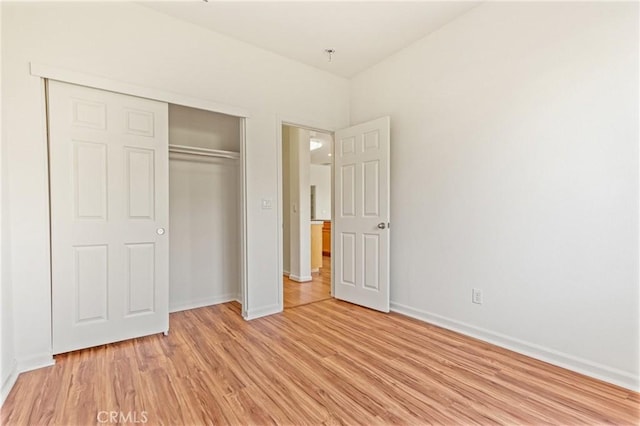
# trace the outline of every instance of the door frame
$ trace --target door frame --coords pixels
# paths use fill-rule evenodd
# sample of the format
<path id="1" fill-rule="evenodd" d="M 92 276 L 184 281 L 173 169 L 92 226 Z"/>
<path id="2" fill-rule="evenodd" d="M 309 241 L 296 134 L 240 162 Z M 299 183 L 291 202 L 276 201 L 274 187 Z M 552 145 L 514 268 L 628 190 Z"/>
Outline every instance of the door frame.
<path id="1" fill-rule="evenodd" d="M 279 311 L 283 311 L 284 307 L 284 290 L 283 286 L 284 266 L 284 255 L 283 250 L 284 246 L 283 199 L 283 165 L 282 158 L 283 150 L 282 129 L 283 125 L 301 128 L 307 130 L 331 134 L 334 139 L 336 130 L 329 126 L 324 126 L 312 120 L 284 115 L 278 115 L 276 118 L 277 172 L 277 203 L 278 248 L 277 252 L 278 264 L 277 272 L 278 286 L 278 301 Z M 334 213 L 334 201 L 335 193 L 333 172 L 335 140 L 332 146 L 332 152 L 331 163 L 332 169 L 331 182 L 332 200 L 331 215 L 333 221 Z M 331 296 L 334 297 L 334 257 L 331 255 Z M 334 238 L 334 231 L 332 225 L 331 234 L 331 250 L 333 254 Z"/>
<path id="2" fill-rule="evenodd" d="M 31 62 L 30 67 L 30 74 L 41 79 L 44 87 L 44 80 L 53 80 L 148 99 L 234 116 L 240 118 L 240 217 L 240 278 L 241 282 L 240 291 L 240 302 L 242 306 L 242 316 L 246 318 L 246 312 L 248 296 L 248 280 L 247 219 L 247 197 L 246 136 L 246 122 L 250 117 L 249 111 L 235 106 L 218 103 L 203 99 L 168 91 L 123 82 L 74 71 Z M 47 138 L 47 159 L 49 154 L 48 139 L 47 101 L 46 96 L 43 96 L 44 131 Z M 51 231 L 50 226 L 51 216 L 49 211 L 48 215 L 49 225 L 49 247 L 51 244 Z M 47 185 L 50 186 L 50 177 L 47 171 Z M 50 303 L 53 295 L 49 293 Z M 52 277 L 49 273 L 50 285 Z M 50 198 L 46 202 L 50 204 Z"/>

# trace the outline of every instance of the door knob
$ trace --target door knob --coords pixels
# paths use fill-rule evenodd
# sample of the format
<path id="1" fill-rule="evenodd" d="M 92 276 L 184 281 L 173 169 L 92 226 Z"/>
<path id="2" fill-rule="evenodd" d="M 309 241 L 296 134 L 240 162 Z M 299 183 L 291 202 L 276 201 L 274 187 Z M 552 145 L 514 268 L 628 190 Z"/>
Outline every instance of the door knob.
<path id="1" fill-rule="evenodd" d="M 377 227 L 377 228 L 381 229 L 385 229 L 386 228 L 386 224 L 383 222 L 382 222 L 378 224 Z"/>
<path id="2" fill-rule="evenodd" d="M 165 233 L 165 229 L 163 228 L 158 228 L 156 232 L 157 232 L 158 235 L 163 235 Z"/>

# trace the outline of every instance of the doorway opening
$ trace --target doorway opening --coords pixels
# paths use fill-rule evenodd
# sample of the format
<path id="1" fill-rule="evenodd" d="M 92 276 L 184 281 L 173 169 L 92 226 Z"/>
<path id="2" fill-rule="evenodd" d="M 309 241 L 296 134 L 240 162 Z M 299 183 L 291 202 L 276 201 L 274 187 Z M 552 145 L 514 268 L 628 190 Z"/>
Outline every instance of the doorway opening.
<path id="1" fill-rule="evenodd" d="M 281 199 L 282 223 L 282 269 L 283 307 L 286 309 L 330 299 L 332 295 L 331 270 L 331 225 L 333 213 L 333 139 L 332 133 L 282 123 L 282 195 Z"/>
<path id="2" fill-rule="evenodd" d="M 173 104 L 169 104 L 169 216 L 171 224 L 171 232 L 169 258 L 169 312 L 174 312 L 242 300 L 241 271 L 240 261 L 241 223 L 240 155 L 242 134 L 242 118 L 221 113 Z"/>

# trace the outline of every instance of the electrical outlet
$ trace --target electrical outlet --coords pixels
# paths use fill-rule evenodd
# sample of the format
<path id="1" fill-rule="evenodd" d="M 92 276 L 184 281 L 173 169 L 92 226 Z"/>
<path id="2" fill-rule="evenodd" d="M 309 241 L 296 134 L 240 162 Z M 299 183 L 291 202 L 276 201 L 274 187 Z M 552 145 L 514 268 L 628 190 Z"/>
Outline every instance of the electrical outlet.
<path id="1" fill-rule="evenodd" d="M 472 290 L 472 302 L 476 304 L 481 304 L 483 303 L 482 290 L 474 288 Z"/>

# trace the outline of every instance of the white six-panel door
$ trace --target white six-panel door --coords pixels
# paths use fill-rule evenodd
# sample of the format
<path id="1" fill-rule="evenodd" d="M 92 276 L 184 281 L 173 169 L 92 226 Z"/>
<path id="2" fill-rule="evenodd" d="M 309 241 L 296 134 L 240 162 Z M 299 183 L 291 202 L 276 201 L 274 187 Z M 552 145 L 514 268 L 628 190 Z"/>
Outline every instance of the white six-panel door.
<path id="1" fill-rule="evenodd" d="M 334 296 L 339 299 L 385 312 L 389 312 L 389 187 L 390 117 L 384 117 L 335 132 L 335 161 L 334 162 L 335 202 L 333 257 L 334 257 Z"/>
<path id="2" fill-rule="evenodd" d="M 53 351 L 59 353 L 156 333 L 168 331 L 168 104 L 54 81 L 48 84 L 52 259 Z"/>

